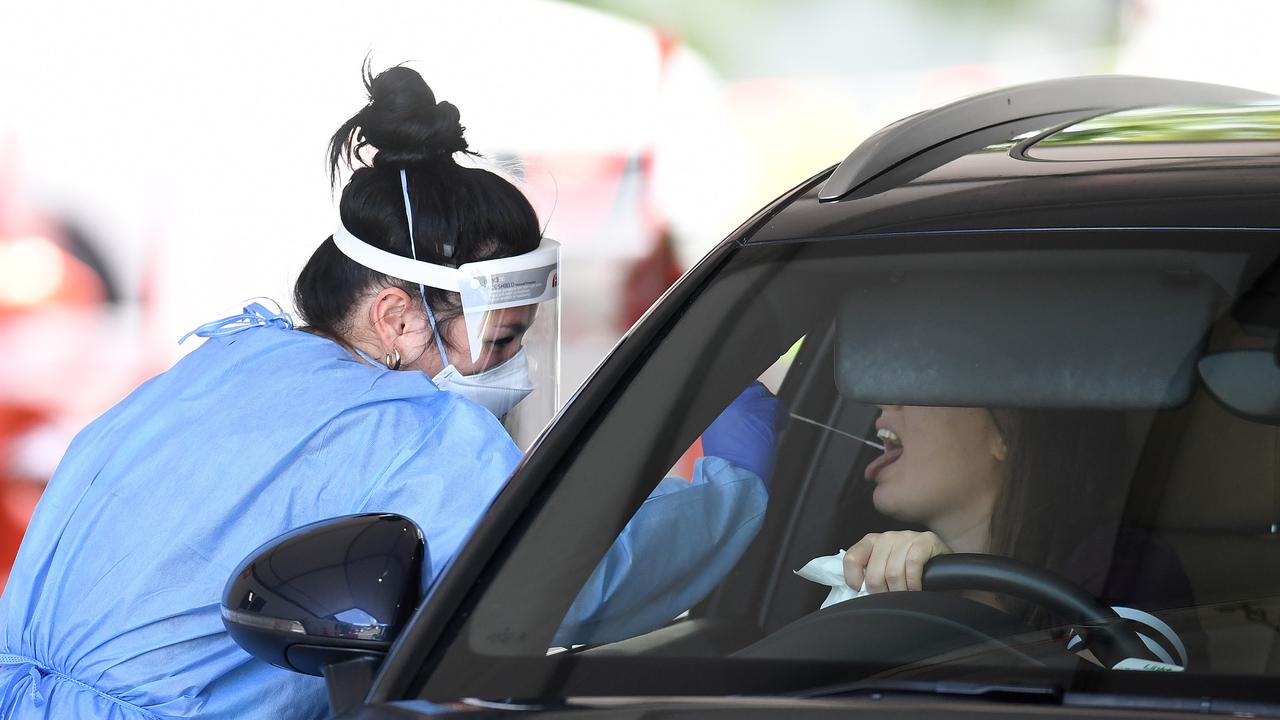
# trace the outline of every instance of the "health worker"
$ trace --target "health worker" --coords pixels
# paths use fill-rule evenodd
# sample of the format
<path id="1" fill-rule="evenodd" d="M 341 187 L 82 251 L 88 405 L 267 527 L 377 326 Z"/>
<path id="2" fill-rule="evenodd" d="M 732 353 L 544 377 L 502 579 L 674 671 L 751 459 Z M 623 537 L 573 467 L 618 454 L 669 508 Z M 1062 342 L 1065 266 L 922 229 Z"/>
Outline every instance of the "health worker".
<path id="1" fill-rule="evenodd" d="M 218 602 L 229 574 L 254 548 L 291 529 L 330 517 L 362 512 L 396 512 L 412 518 L 425 532 L 433 579 L 443 570 L 514 469 L 522 454 L 502 422 L 518 434 L 537 432 L 555 409 L 560 248 L 542 236 L 534 210 L 516 187 L 495 173 L 455 162 L 468 148 L 455 106 L 437 99 L 416 71 L 397 66 L 365 80 L 370 102 L 338 129 L 328 148 L 333 179 L 343 163 L 353 169 L 340 197 L 340 226 L 311 256 L 296 283 L 295 302 L 305 326 L 261 302 L 195 329 L 203 344 L 94 421 L 73 440 L 40 501 L 0 602 L 0 716 L 7 718 L 320 718 L 327 714 L 324 680 L 272 667 L 241 650 L 225 632 Z M 697 601 L 738 558 L 757 531 L 764 511 L 768 465 L 776 400 L 751 387 L 708 428 L 695 478 L 664 480 L 641 507 L 601 565 L 611 579 L 576 605 L 562 637 L 569 644 L 580 634 L 598 638 L 665 622 Z"/>

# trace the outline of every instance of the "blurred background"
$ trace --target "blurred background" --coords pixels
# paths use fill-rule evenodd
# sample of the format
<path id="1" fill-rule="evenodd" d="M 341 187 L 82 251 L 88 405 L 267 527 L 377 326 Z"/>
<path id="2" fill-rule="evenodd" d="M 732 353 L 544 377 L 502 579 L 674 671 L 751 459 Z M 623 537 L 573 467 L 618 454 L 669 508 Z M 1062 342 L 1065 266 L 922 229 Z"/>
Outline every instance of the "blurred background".
<path id="1" fill-rule="evenodd" d="M 1280 3 L 1269 0 L 594 0 L 425 1 L 407 0 L 182 3 L 136 0 L 81 2 L 0 0 L 0 484 L 0 583 L 40 493 L 74 433 L 140 383 L 197 345 L 176 340 L 201 322 L 236 311 L 247 297 L 268 296 L 290 310 L 291 282 L 337 221 L 323 151 L 334 129 L 364 104 L 360 62 L 370 53 L 375 70 L 403 62 L 420 71 L 438 96 L 459 106 L 471 145 L 516 176 L 563 252 L 562 401 L 566 400 L 632 323 L 697 259 L 764 203 L 844 156 L 877 128 L 906 115 L 976 92 L 1051 77 L 1119 72 L 1217 82 L 1280 93 Z"/>

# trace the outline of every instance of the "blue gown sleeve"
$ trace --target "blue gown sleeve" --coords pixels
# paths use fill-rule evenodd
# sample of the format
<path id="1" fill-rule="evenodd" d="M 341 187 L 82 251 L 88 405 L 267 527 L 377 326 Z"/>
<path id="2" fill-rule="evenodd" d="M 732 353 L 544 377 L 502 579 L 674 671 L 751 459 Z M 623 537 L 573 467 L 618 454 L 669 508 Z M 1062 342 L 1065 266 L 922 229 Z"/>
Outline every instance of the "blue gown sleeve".
<path id="1" fill-rule="evenodd" d="M 580 591 L 555 636 L 555 646 L 607 643 L 638 635 L 666 624 L 706 596 L 734 566 L 760 529 L 768 500 L 762 478 L 719 457 L 705 456 L 696 463 L 692 482 L 678 477 L 665 477 L 636 512 Z"/>

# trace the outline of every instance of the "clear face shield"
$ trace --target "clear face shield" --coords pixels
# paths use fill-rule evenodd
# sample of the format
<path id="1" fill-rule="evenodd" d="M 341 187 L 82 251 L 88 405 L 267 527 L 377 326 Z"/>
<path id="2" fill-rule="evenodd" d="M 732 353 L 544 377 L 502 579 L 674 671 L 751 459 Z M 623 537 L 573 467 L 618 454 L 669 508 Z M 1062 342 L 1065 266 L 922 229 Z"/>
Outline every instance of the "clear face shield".
<path id="1" fill-rule="evenodd" d="M 464 264 L 453 268 L 390 253 L 362 241 L 340 225 L 333 235 L 336 246 L 349 258 L 366 267 L 392 277 L 460 294 L 467 347 L 448 350 L 429 306 L 427 310 L 444 369 L 432 379 L 440 389 L 464 395 L 497 415 L 521 449 L 527 449 L 559 407 L 559 359 L 560 313 L 559 304 L 560 248 L 557 242 L 544 238 L 538 248 L 522 255 Z M 412 234 L 412 215 L 408 200 L 407 180 L 401 172 L 412 247 L 416 249 Z M 453 354 L 469 354 L 469 363 Z M 468 368 L 465 374 L 458 365 Z"/>
<path id="2" fill-rule="evenodd" d="M 559 409 L 559 364 L 560 310 L 558 295 L 535 306 L 536 312 L 523 341 L 522 347 L 527 356 L 528 372 L 532 387 L 531 392 L 502 418 L 502 422 L 521 450 L 527 450 Z"/>
<path id="3" fill-rule="evenodd" d="M 436 379 L 441 388 L 471 395 L 463 389 L 480 386 L 475 392 L 492 396 L 492 402 L 481 402 L 499 417 L 519 447 L 527 449 L 558 409 L 560 310 L 558 299 L 559 283 L 559 244 L 545 238 L 538 249 L 520 256 L 467 264 L 459 267 L 463 318 L 474 372 L 463 376 L 450 363 Z"/>

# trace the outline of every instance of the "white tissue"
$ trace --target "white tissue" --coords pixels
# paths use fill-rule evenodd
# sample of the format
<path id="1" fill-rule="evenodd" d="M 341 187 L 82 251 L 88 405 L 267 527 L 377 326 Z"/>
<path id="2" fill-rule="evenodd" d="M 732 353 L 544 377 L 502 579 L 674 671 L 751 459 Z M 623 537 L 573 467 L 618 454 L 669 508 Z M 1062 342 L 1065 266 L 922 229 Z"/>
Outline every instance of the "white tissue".
<path id="1" fill-rule="evenodd" d="M 837 554 L 815 558 L 804 565 L 801 569 L 794 571 L 796 575 L 810 581 L 831 587 L 831 591 L 821 605 L 820 609 L 868 594 L 865 579 L 860 589 L 855 590 L 846 583 L 843 572 L 843 558 L 846 551 L 842 549 Z"/>

